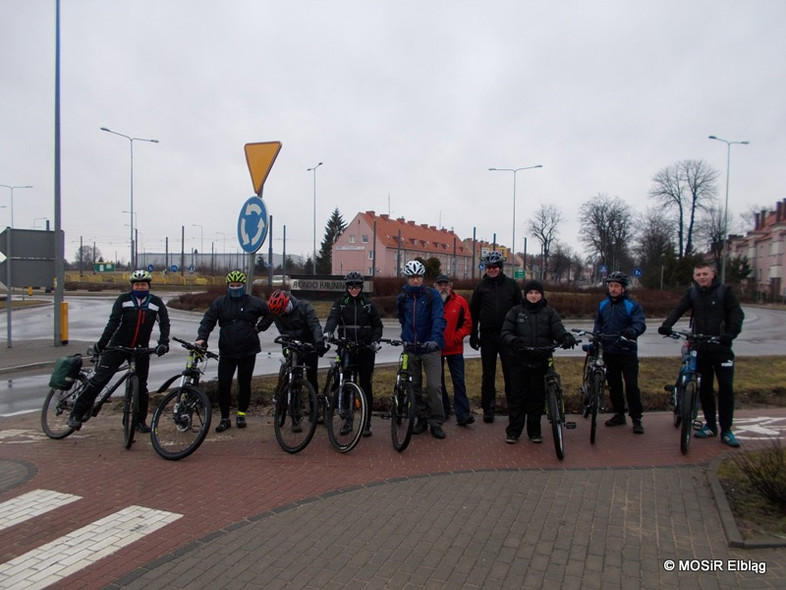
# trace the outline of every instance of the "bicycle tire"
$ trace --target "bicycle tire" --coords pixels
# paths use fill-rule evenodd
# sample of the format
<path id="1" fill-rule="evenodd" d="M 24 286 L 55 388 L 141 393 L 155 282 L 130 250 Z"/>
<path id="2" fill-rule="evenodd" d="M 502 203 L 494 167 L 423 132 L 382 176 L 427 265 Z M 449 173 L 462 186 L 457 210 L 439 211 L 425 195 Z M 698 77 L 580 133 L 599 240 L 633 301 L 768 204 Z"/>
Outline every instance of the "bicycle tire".
<path id="1" fill-rule="evenodd" d="M 558 398 L 559 392 L 555 383 L 550 383 L 547 388 L 547 407 L 549 415 L 556 454 L 559 460 L 564 459 L 564 448 L 563 431 L 559 406 L 559 402 Z"/>
<path id="2" fill-rule="evenodd" d="M 685 381 L 682 387 L 681 404 L 681 421 L 680 444 L 680 449 L 683 455 L 688 454 L 692 433 L 692 426 L 697 404 L 698 388 L 698 384 L 696 379 L 693 377 Z"/>
<path id="3" fill-rule="evenodd" d="M 210 428 L 212 416 L 210 398 L 197 387 L 187 386 L 183 388 L 175 388 L 165 396 L 155 410 L 151 423 L 151 440 L 153 448 L 163 458 L 169 460 L 180 460 L 192 454 L 204 441 Z"/>
<path id="4" fill-rule="evenodd" d="M 592 377 L 591 386 L 592 390 L 590 411 L 591 417 L 591 421 L 590 440 L 591 444 L 595 444 L 596 438 L 598 415 L 603 396 L 604 388 L 603 375 L 599 372 L 595 372 Z"/>
<path id="5" fill-rule="evenodd" d="M 360 440 L 368 412 L 366 397 L 361 388 L 356 383 L 347 381 L 343 385 L 341 395 L 336 392 L 326 397 L 326 405 L 325 420 L 327 427 L 328 437 L 333 448 L 339 452 L 344 453 L 348 452 L 355 448 Z"/>
<path id="6" fill-rule="evenodd" d="M 301 451 L 308 445 L 313 437 L 317 424 L 317 396 L 311 383 L 304 379 L 298 378 L 281 391 L 276 394 L 274 429 L 277 441 L 283 450 L 293 454 Z"/>
<path id="7" fill-rule="evenodd" d="M 41 413 L 41 425 L 44 432 L 48 437 L 57 440 L 63 439 L 73 433 L 75 429 L 69 427 L 68 422 L 76 400 L 87 384 L 87 378 L 81 374 L 76 378 L 80 383 L 74 385 L 67 391 L 51 388 L 46 396 Z"/>
<path id="8" fill-rule="evenodd" d="M 139 402 L 139 384 L 137 375 L 131 375 L 126 383 L 123 408 L 123 419 L 124 447 L 129 450 L 134 441 L 135 428 L 138 414 Z"/>
<path id="9" fill-rule="evenodd" d="M 393 445 L 396 451 L 403 452 L 407 447 L 411 440 L 414 423 L 414 391 L 411 383 L 407 380 L 396 384 L 391 400 L 391 433 Z"/>

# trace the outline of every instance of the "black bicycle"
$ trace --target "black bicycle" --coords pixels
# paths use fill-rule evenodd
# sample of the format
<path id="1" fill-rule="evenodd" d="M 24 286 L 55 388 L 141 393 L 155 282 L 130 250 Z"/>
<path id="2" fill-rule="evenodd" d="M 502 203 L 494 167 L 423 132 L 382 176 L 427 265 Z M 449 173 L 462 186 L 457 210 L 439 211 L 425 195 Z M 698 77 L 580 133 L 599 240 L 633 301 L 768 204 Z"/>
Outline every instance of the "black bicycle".
<path id="1" fill-rule="evenodd" d="M 275 342 L 282 345 L 284 358 L 282 360 L 277 387 L 274 396 L 274 427 L 276 439 L 283 450 L 290 453 L 296 453 L 304 449 L 312 439 L 317 425 L 318 402 L 316 393 L 312 385 L 305 376 L 306 367 L 302 359 L 306 355 L 314 353 L 316 349 L 313 344 L 297 340 L 284 335 L 276 337 Z"/>
<path id="2" fill-rule="evenodd" d="M 193 453 L 204 441 L 210 428 L 212 415 L 210 398 L 199 387 L 200 378 L 204 373 L 204 366 L 200 366 L 209 359 L 219 359 L 218 355 L 204 348 L 178 338 L 172 338 L 188 351 L 188 355 L 185 368 L 181 373 L 170 378 L 158 388 L 157 393 L 164 393 L 176 379 L 180 379 L 179 385 L 162 398 L 153 415 L 151 423 L 151 438 L 152 446 L 161 457 L 170 460 L 179 460 Z"/>
<path id="3" fill-rule="evenodd" d="M 329 342 L 336 345 L 336 355 L 331 364 L 321 398 L 324 409 L 325 422 L 327 426 L 328 436 L 332 446 L 338 451 L 344 453 L 352 450 L 358 444 L 371 410 L 368 406 L 365 394 L 357 382 L 358 367 L 351 360 L 355 352 L 371 346 L 342 338 L 330 338 Z"/>
<path id="4" fill-rule="evenodd" d="M 391 435 L 394 448 L 399 452 L 404 452 L 411 440 L 415 415 L 415 403 L 413 385 L 413 377 L 409 367 L 409 352 L 408 347 L 413 345 L 404 341 L 391 339 L 383 339 L 380 341 L 396 346 L 402 346 L 395 383 L 391 397 L 390 405 Z"/>
<path id="5" fill-rule="evenodd" d="M 128 361 L 117 370 L 123 373 L 118 380 L 108 383 L 96 399 L 90 411 L 82 417 L 82 423 L 98 415 L 103 405 L 121 385 L 126 384 L 123 402 L 123 415 L 124 447 L 129 450 L 133 443 L 136 425 L 139 419 L 139 381 L 136 370 L 137 357 L 155 353 L 156 348 L 109 346 L 103 352 L 118 351 L 128 355 Z M 45 399 L 41 416 L 41 424 L 46 435 L 54 439 L 63 439 L 76 430 L 68 425 L 69 418 L 77 400 L 87 386 L 88 380 L 94 371 L 94 367 L 83 367 L 75 378 L 74 385 L 68 390 L 51 388 Z M 99 357 L 91 348 L 87 353 L 92 364 L 96 363 Z"/>
<path id="6" fill-rule="evenodd" d="M 572 329 L 574 333 L 588 337 L 589 341 L 582 345 L 582 349 L 586 354 L 583 369 L 583 377 L 580 389 L 584 409 L 583 414 L 585 418 L 591 418 L 590 440 L 591 444 L 595 443 L 596 437 L 598 413 L 603 411 L 603 406 L 606 378 L 606 367 L 603 357 L 603 338 L 609 336 L 596 332 L 592 332 L 579 329 Z"/>
<path id="7" fill-rule="evenodd" d="M 680 449 L 683 455 L 688 453 L 693 430 L 701 430 L 702 422 L 698 419 L 699 403 L 699 393 L 701 381 L 701 375 L 697 370 L 697 362 L 698 348 L 703 344 L 720 342 L 718 337 L 679 331 L 673 331 L 669 337 L 675 339 L 684 339 L 685 342 L 682 347 L 682 362 L 676 382 L 670 385 L 666 385 L 664 389 L 671 394 L 674 416 L 673 420 L 675 428 L 681 428 L 680 437 Z"/>

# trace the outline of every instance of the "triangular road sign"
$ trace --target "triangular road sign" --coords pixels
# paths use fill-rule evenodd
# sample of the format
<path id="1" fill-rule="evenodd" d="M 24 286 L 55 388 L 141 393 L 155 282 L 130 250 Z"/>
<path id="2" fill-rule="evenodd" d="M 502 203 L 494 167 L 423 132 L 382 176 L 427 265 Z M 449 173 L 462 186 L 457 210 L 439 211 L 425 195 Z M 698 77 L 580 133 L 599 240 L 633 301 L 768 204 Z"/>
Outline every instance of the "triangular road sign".
<path id="1" fill-rule="evenodd" d="M 276 141 L 270 142 L 249 143 L 244 146 L 247 162 L 252 179 L 254 190 L 257 195 L 261 193 L 263 185 L 282 146 L 281 142 Z"/>

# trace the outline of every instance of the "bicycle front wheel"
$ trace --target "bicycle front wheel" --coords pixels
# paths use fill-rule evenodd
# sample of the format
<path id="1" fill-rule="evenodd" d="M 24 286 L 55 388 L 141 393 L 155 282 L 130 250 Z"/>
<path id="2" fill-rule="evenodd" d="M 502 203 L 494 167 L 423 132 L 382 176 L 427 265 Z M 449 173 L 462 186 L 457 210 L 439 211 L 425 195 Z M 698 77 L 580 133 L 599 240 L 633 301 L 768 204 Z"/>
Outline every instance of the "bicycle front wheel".
<path id="1" fill-rule="evenodd" d="M 126 384 L 123 409 L 124 447 L 129 450 L 134 441 L 134 436 L 137 419 L 139 412 L 139 384 L 138 377 L 134 374 L 127 380 Z"/>
<path id="2" fill-rule="evenodd" d="M 550 383 L 547 388 L 547 410 L 549 414 L 549 419 L 551 426 L 555 449 L 558 459 L 562 460 L 564 457 L 564 450 L 563 431 L 559 401 L 559 392 L 555 384 Z"/>
<path id="3" fill-rule="evenodd" d="M 151 424 L 151 441 L 154 449 L 162 457 L 169 460 L 178 460 L 186 457 L 193 453 L 204 441 L 209 430 L 211 422 L 211 405 L 208 396 L 197 388 L 193 387 L 175 388 L 165 396 L 154 412 Z"/>
<path id="4" fill-rule="evenodd" d="M 290 453 L 296 453 L 304 449 L 312 439 L 317 425 L 317 397 L 312 385 L 306 379 L 295 379 L 288 386 L 276 394 L 274 428 L 277 441 L 283 450 Z"/>
<path id="5" fill-rule="evenodd" d="M 680 449 L 683 455 L 687 455 L 692 435 L 692 426 L 697 405 L 698 391 L 698 385 L 697 380 L 693 377 L 685 382 L 681 388 L 680 402 L 681 418 Z"/>
<path id="6" fill-rule="evenodd" d="M 414 425 L 414 395 L 412 384 L 408 381 L 397 383 L 392 397 L 391 418 L 391 432 L 393 445 L 396 451 L 403 452 L 407 447 L 410 442 Z"/>
<path id="7" fill-rule="evenodd" d="M 344 382 L 341 392 L 334 392 L 327 397 L 327 406 L 325 418 L 328 432 L 328 437 L 333 447 L 338 451 L 344 453 L 353 449 L 360 440 L 368 411 L 365 395 L 359 386 L 353 382 Z"/>
<path id="8" fill-rule="evenodd" d="M 70 390 L 50 389 L 45 399 L 41 413 L 41 425 L 45 434 L 52 439 L 62 439 L 70 435 L 74 430 L 67 425 L 76 400 L 85 388 L 87 381 L 84 376 L 78 375 L 78 383 L 74 384 Z"/>
<path id="9" fill-rule="evenodd" d="M 597 419 L 603 395 L 604 386 L 603 375 L 599 372 L 593 373 L 591 384 L 590 410 L 591 423 L 590 440 L 591 444 L 595 443 L 596 439 L 597 423 Z"/>

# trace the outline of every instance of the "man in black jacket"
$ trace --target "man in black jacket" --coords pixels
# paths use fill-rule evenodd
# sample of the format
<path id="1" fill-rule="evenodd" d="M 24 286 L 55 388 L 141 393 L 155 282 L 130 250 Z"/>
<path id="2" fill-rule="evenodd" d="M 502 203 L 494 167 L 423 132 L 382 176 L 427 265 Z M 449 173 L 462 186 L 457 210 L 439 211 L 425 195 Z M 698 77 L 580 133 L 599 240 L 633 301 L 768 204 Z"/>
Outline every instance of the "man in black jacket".
<path id="1" fill-rule="evenodd" d="M 238 428 L 246 428 L 246 413 L 250 402 L 251 384 L 256 356 L 261 350 L 258 334 L 258 324 L 261 317 L 267 314 L 267 305 L 262 299 L 246 293 L 247 276 L 241 270 L 232 270 L 226 275 L 227 293 L 214 299 L 200 323 L 196 345 L 207 346 L 208 337 L 218 322 L 220 328 L 218 347 L 220 355 L 218 365 L 218 399 L 221 418 L 215 432 L 222 432 L 231 427 L 230 414 L 230 396 L 232 380 L 236 369 L 238 382 L 238 405 L 236 423 Z"/>
<path id="2" fill-rule="evenodd" d="M 107 324 L 101 337 L 92 348 L 97 355 L 108 346 L 136 347 L 147 348 L 154 325 L 157 321 L 159 325 L 159 336 L 156 353 L 159 357 L 168 352 L 170 325 L 167 307 L 159 297 L 150 293 L 151 275 L 146 269 L 132 271 L 130 278 L 131 292 L 122 294 L 115 301 Z M 82 395 L 78 397 L 68 423 L 70 428 L 79 429 L 90 411 L 95 399 L 126 359 L 128 355 L 122 352 L 110 350 L 100 356 L 100 360 Z M 149 400 L 147 381 L 149 369 L 149 355 L 138 355 L 136 361 L 136 372 L 139 382 L 140 410 L 136 427 L 139 432 L 151 432 L 146 422 Z"/>
<path id="3" fill-rule="evenodd" d="M 482 258 L 486 273 L 474 289 L 470 304 L 470 314 L 472 318 L 472 328 L 469 343 L 472 348 L 481 351 L 482 370 L 481 403 L 484 415 L 484 422 L 489 423 L 494 421 L 496 401 L 496 362 L 499 354 L 502 367 L 506 400 L 511 390 L 508 353 L 501 348 L 500 332 L 506 315 L 511 308 L 523 302 L 521 288 L 515 280 L 506 276 L 502 271 L 504 257 L 498 251 L 491 251 Z"/>
<path id="4" fill-rule="evenodd" d="M 721 284 L 710 264 L 702 263 L 695 266 L 693 276 L 694 286 L 688 290 L 657 331 L 663 335 L 670 335 L 674 324 L 688 309 L 692 310 L 691 326 L 694 333 L 718 337 L 720 342 L 716 344 L 707 344 L 697 354 L 697 370 L 702 376 L 700 388 L 700 398 L 705 418 L 705 425 L 693 435 L 698 438 L 710 438 L 718 435 L 718 420 L 720 424 L 721 441 L 732 447 L 738 447 L 739 443 L 732 431 L 734 405 L 733 384 L 735 355 L 732 350 L 732 341 L 740 334 L 744 317 L 738 298 L 729 286 Z M 718 379 L 718 415 L 716 419 L 716 406 L 713 388 L 713 375 Z"/>

